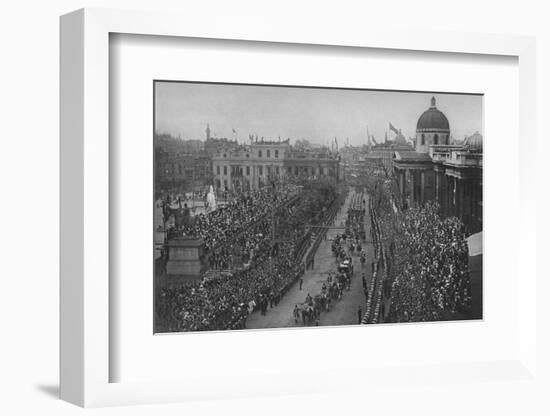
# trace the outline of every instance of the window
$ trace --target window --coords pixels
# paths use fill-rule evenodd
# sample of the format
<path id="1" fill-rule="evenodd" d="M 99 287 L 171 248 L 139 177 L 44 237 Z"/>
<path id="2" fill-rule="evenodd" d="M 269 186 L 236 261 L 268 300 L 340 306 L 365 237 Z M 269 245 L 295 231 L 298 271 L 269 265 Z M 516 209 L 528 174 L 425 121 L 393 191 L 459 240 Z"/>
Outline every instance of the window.
<path id="1" fill-rule="evenodd" d="M 267 166 L 267 174 L 270 175 L 271 173 L 271 166 Z"/>
<path id="2" fill-rule="evenodd" d="M 421 136 L 421 145 L 425 145 L 425 136 L 423 133 Z"/>
<path id="3" fill-rule="evenodd" d="M 225 153 L 224 152 L 223 156 L 225 159 L 227 157 Z"/>
<path id="4" fill-rule="evenodd" d="M 275 151 L 275 158 L 279 158 L 279 151 L 277 148 Z"/>
<path id="5" fill-rule="evenodd" d="M 436 133 L 434 136 L 434 144 L 437 145 L 438 145 L 438 136 Z"/>
<path id="6" fill-rule="evenodd" d="M 250 174 L 250 166 L 246 166 L 246 175 L 249 176 Z"/>
<path id="7" fill-rule="evenodd" d="M 226 175 L 227 175 L 227 166 L 223 166 L 223 174 Z"/>
<path id="8" fill-rule="evenodd" d="M 269 158 L 270 158 L 270 154 L 271 154 L 269 149 L 268 148 L 266 157 Z"/>
<path id="9" fill-rule="evenodd" d="M 181 176 L 182 172 L 182 166 L 181 164 L 182 163 L 178 164 L 178 172 Z"/>
<path id="10" fill-rule="evenodd" d="M 280 171 L 279 170 L 279 166 L 276 166 L 276 174 L 279 175 Z"/>
<path id="11" fill-rule="evenodd" d="M 220 175 L 220 167 L 218 164 L 216 167 L 216 174 L 219 175 Z"/>
<path id="12" fill-rule="evenodd" d="M 249 158 L 250 156 L 250 155 L 248 152 L 246 155 L 246 158 Z"/>
<path id="13" fill-rule="evenodd" d="M 259 175 L 263 175 L 263 166 L 259 166 L 258 168 L 259 170 Z"/>
<path id="14" fill-rule="evenodd" d="M 258 152 L 258 157 L 261 158 L 262 156 L 262 152 L 260 149 Z"/>

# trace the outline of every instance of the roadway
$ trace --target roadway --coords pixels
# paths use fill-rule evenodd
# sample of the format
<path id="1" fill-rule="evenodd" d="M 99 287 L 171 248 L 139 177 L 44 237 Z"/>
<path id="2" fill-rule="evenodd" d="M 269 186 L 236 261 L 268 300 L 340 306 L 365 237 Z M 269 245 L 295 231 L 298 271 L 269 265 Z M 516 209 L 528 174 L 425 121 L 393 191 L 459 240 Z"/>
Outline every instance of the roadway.
<path id="1" fill-rule="evenodd" d="M 305 272 L 303 276 L 303 283 L 301 291 L 298 283 L 294 284 L 280 301 L 278 305 L 268 309 L 264 317 L 258 310 L 249 316 L 246 324 L 248 329 L 291 327 L 301 327 L 302 323 L 295 324 L 293 316 L 293 310 L 296 304 L 303 303 L 308 293 L 314 296 L 321 292 L 322 285 L 329 273 L 336 270 L 337 263 L 331 249 L 332 240 L 338 233 L 342 233 L 343 229 L 328 229 L 327 238 L 321 242 L 314 259 L 314 266 Z M 354 274 L 352 278 L 350 291 L 345 291 L 341 300 L 333 302 L 330 311 L 321 313 L 320 326 L 350 325 L 358 324 L 358 308 L 360 307 L 363 315 L 365 311 L 365 298 L 362 285 L 362 269 L 358 255 L 353 256 Z M 332 226 L 344 226 L 347 215 L 347 211 L 355 191 L 350 191 L 342 207 L 336 216 Z M 370 265 L 373 258 L 373 248 L 371 243 L 367 242 L 362 245 L 367 251 L 367 258 L 364 271 L 370 287 L 371 272 Z M 365 220 L 367 231 L 367 240 L 370 240 L 370 221 L 367 210 Z"/>

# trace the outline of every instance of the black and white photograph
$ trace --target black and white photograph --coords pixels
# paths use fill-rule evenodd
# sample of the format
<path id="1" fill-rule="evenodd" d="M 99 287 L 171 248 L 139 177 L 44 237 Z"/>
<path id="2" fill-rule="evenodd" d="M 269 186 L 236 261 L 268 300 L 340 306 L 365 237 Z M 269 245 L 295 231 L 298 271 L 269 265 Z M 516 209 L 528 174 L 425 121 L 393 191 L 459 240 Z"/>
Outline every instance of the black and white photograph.
<path id="1" fill-rule="evenodd" d="M 92 408 L 95 416 L 178 416 L 385 415 L 413 416 L 550 415 L 550 346 L 547 257 L 550 231 L 548 176 L 550 93 L 550 30 L 546 2 L 454 1 L 417 0 L 316 2 L 295 0 L 111 1 L 22 0 L 2 3 L 3 157 L 2 251 L 3 383 L 0 414 L 74 416 Z"/>
<path id="2" fill-rule="evenodd" d="M 154 222 L 153 239 L 154 273 L 154 333 L 410 323 L 482 319 L 483 142 L 483 94 L 351 89 L 321 87 L 235 84 L 158 80 L 153 82 L 154 156 Z"/>

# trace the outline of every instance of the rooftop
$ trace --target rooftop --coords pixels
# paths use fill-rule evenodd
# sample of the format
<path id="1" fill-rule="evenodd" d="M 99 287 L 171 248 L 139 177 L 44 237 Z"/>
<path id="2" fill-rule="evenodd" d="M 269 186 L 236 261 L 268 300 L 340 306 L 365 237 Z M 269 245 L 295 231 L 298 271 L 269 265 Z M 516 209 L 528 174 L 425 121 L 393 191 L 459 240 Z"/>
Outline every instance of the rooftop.
<path id="1" fill-rule="evenodd" d="M 395 161 L 412 162 L 431 162 L 432 160 L 430 156 L 426 153 L 421 153 L 414 151 L 395 151 Z"/>

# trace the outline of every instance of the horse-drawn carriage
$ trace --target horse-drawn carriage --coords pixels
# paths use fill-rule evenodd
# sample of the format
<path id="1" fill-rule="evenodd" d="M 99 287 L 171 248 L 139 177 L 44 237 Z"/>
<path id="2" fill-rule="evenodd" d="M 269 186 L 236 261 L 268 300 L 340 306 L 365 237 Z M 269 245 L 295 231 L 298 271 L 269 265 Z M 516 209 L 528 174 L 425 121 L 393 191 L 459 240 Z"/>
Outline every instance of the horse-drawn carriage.
<path id="1" fill-rule="evenodd" d="M 295 310 L 295 318 L 296 322 L 300 319 L 304 326 L 312 325 L 316 323 L 320 317 L 321 310 L 327 310 L 327 306 L 329 303 L 327 294 L 322 293 L 316 295 L 312 298 L 309 294 L 304 303 L 297 304 L 297 314 Z"/>
<path id="2" fill-rule="evenodd" d="M 351 258 L 347 258 L 339 264 L 337 270 L 339 271 L 337 272 L 345 273 L 349 275 L 351 275 L 353 272 L 353 267 L 352 260 Z"/>
<path id="3" fill-rule="evenodd" d="M 297 304 L 298 308 L 299 316 L 294 316 L 297 321 L 300 316 L 302 323 L 304 326 L 311 325 L 315 322 L 317 316 L 314 304 L 310 304 L 307 302 L 303 302 L 305 303 Z"/>

